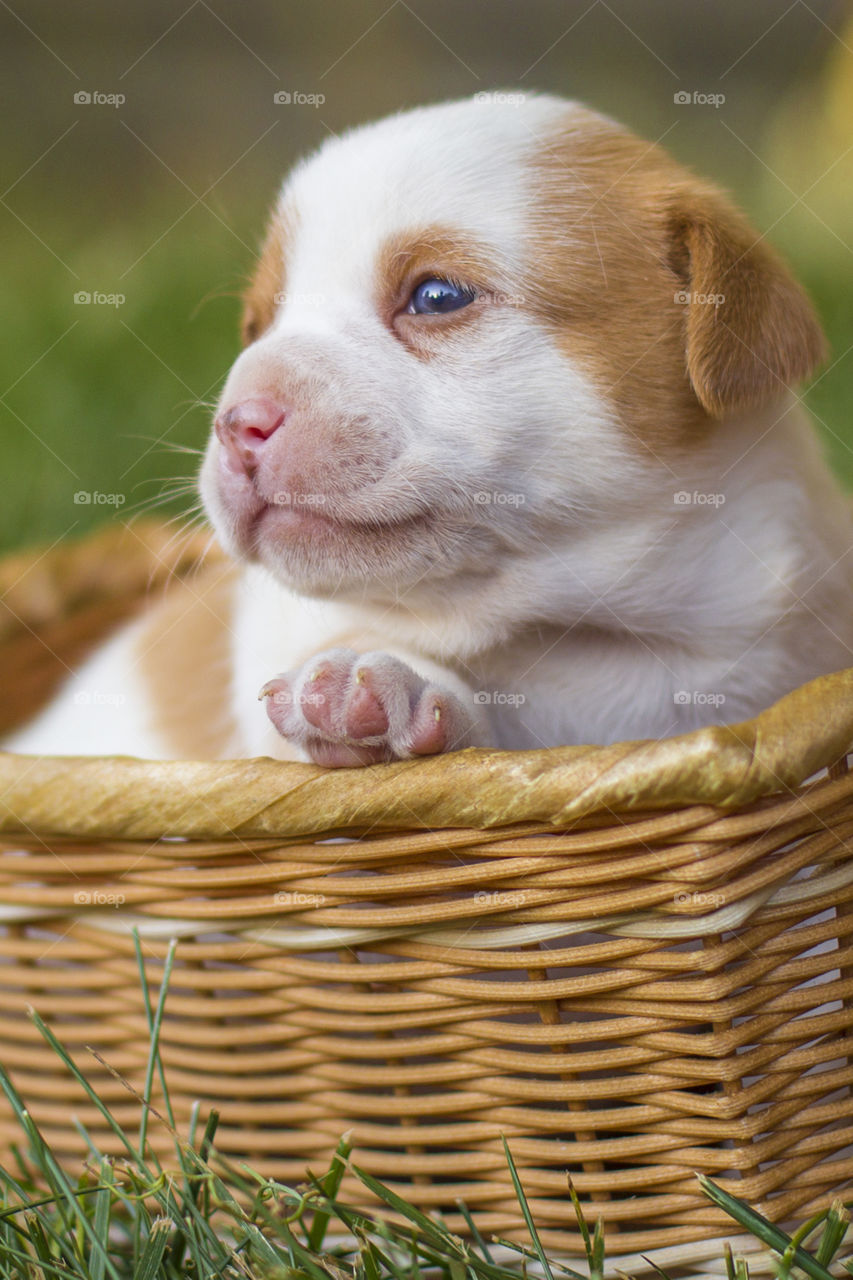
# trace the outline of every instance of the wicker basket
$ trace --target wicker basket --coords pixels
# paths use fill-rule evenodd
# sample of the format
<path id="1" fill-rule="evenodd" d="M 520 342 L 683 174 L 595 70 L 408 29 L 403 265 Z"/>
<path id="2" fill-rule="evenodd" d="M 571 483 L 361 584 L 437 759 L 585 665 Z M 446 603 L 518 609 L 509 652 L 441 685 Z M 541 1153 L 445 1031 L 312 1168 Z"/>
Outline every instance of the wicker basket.
<path id="1" fill-rule="evenodd" d="M 853 781 L 844 756 L 853 741 L 853 670 L 814 681 L 749 722 L 665 741 L 512 753 L 472 750 L 443 758 L 346 771 L 266 760 L 150 763 L 129 759 L 0 757 L 0 1054 L 50 1141 L 71 1159 L 85 1152 L 70 1117 L 76 1114 L 106 1151 L 116 1149 L 101 1117 L 59 1067 L 25 1013 L 33 1004 L 80 1059 L 122 1123 L 138 1123 L 138 1103 L 86 1049 L 87 1045 L 138 1088 L 145 1074 L 147 1031 L 131 932 L 137 926 L 155 989 L 170 937 L 180 938 L 161 1043 L 179 1124 L 186 1126 L 194 1100 L 222 1108 L 218 1148 L 286 1181 L 323 1167 L 343 1130 L 352 1129 L 359 1163 L 465 1231 L 455 1201 L 464 1198 L 483 1232 L 525 1238 L 500 1144 L 506 1134 L 546 1246 L 569 1255 L 581 1249 L 566 1191 L 567 1169 L 593 1214 L 603 1214 L 611 1252 L 680 1260 L 697 1274 L 727 1223 L 699 1192 L 693 1172 L 702 1170 L 779 1222 L 820 1207 L 853 1176 Z M 159 582 L 194 571 L 205 539 L 193 536 L 176 552 L 160 527 L 140 525 L 37 556 L 19 556 L 0 567 L 0 658 L 3 662 L 6 728 L 48 692 L 64 665 Z M 10 1114 L 0 1110 L 0 1160 L 19 1135 Z M 169 1150 L 169 1134 L 155 1126 L 151 1141 Z M 342 1193 L 357 1200 L 360 1184 L 352 1179 Z"/>

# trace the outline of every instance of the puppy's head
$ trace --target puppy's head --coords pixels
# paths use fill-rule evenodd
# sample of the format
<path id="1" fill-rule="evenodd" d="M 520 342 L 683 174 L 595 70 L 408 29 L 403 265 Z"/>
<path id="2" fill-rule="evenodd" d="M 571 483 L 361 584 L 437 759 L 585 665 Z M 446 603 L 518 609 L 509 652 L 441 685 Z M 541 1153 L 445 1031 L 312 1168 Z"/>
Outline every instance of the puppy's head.
<path id="1" fill-rule="evenodd" d="M 496 96 L 407 112 L 331 141 L 292 174 L 281 193 L 245 304 L 244 349 L 226 380 L 201 478 L 206 507 L 228 548 L 241 557 L 262 562 L 282 581 L 307 594 L 391 600 L 427 593 L 449 602 L 489 578 L 499 590 L 503 569 L 524 564 L 534 591 L 537 574 L 552 568 L 555 545 L 565 550 L 635 504 L 639 510 L 661 486 L 665 458 L 694 448 L 723 420 L 778 398 L 821 359 L 822 336 L 808 303 L 777 258 L 716 190 L 694 178 L 663 153 L 593 112 L 555 98 Z"/>

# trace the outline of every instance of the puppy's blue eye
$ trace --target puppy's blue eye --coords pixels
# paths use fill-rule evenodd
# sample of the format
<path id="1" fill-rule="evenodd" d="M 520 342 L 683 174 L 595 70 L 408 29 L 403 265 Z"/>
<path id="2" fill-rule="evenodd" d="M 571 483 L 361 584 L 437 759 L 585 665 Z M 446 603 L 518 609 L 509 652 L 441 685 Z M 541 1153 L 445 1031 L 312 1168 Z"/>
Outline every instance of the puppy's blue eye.
<path id="1" fill-rule="evenodd" d="M 473 291 L 462 288 L 446 280 L 438 278 L 430 278 L 420 283 L 413 292 L 407 308 L 409 314 L 422 315 L 445 314 L 469 305 L 474 299 Z"/>

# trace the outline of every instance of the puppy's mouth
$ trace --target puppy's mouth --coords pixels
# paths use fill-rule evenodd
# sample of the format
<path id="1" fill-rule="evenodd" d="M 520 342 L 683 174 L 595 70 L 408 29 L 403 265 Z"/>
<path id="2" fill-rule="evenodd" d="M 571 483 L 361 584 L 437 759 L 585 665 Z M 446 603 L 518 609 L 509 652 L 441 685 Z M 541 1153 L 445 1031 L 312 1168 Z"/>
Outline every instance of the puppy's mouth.
<path id="1" fill-rule="evenodd" d="M 375 572 L 390 553 L 394 559 L 426 532 L 434 522 L 435 514 L 427 508 L 407 506 L 400 510 L 380 492 L 360 491 L 343 495 L 332 492 L 307 492 L 296 488 L 276 490 L 244 475 L 235 484 L 233 475 L 228 485 L 217 484 L 219 519 L 227 530 L 234 552 L 245 560 L 265 563 L 268 567 L 294 570 L 307 559 L 316 565 L 324 558 L 339 571 L 346 563 L 367 573 L 370 564 Z"/>
<path id="2" fill-rule="evenodd" d="M 366 593 L 379 594 L 394 584 L 405 584 L 420 577 L 424 569 L 420 565 L 424 549 L 437 541 L 433 517 L 429 512 L 399 514 L 366 504 L 357 516 L 342 512 L 338 503 L 302 501 L 292 494 L 289 501 L 256 501 L 250 514 L 245 508 L 235 520 L 231 509 L 231 529 L 234 548 L 241 559 L 265 566 L 273 576 L 291 588 L 319 598 L 362 599 Z"/>
<path id="3" fill-rule="evenodd" d="M 343 514 L 322 495 L 287 494 L 272 501 L 260 499 L 258 508 L 250 520 L 250 536 L 255 552 L 264 536 L 320 536 L 356 539 L 385 536 L 397 532 L 425 526 L 429 518 L 429 512 L 403 513 L 395 516 L 386 512 L 381 515 L 368 510 L 356 516 Z"/>

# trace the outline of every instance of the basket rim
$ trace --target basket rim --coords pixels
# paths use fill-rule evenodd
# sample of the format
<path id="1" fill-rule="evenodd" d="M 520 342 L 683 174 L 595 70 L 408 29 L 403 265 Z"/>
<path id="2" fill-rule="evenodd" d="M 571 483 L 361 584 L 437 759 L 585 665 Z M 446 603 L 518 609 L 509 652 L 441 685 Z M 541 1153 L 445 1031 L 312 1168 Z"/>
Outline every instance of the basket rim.
<path id="1" fill-rule="evenodd" d="M 85 838 L 117 837 L 153 839 L 167 835 L 195 838 L 319 835 L 323 833 L 459 827 L 480 829 L 541 822 L 559 828 L 596 815 L 611 816 L 615 825 L 625 815 L 701 806 L 724 811 L 798 789 L 807 779 L 843 759 L 853 740 L 853 667 L 804 684 L 750 720 L 730 725 L 712 726 L 664 740 L 517 751 L 472 748 L 442 756 L 341 770 L 262 757 L 216 761 L 150 761 L 131 757 L 35 756 L 0 752 L 0 833 L 40 832 Z"/>

